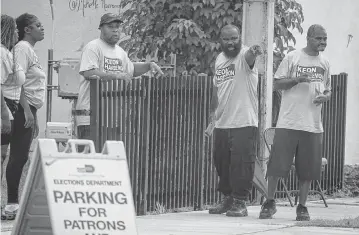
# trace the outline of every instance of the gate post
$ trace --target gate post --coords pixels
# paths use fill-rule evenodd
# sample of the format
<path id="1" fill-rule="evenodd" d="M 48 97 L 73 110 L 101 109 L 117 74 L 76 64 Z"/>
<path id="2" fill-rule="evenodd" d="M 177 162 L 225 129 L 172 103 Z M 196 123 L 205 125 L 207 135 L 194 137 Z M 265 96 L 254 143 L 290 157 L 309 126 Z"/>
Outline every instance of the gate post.
<path id="1" fill-rule="evenodd" d="M 206 152 L 205 143 L 206 139 L 204 133 L 207 127 L 207 118 L 208 120 L 207 112 L 207 108 L 206 110 L 208 100 L 206 94 L 208 87 L 208 75 L 204 73 L 200 73 L 202 74 L 198 74 L 198 88 L 200 93 L 203 100 L 199 103 L 202 104 L 200 115 L 202 113 L 202 117 L 200 121 L 201 125 L 199 126 L 199 130 L 198 134 L 201 138 L 199 154 L 199 162 L 198 160 L 199 165 L 197 169 L 197 174 L 199 183 L 198 185 L 199 189 L 194 191 L 197 193 L 197 195 L 195 195 L 195 199 L 194 210 L 203 210 L 204 202 L 204 192 L 205 194 L 204 185 L 205 168 Z"/>
<path id="2" fill-rule="evenodd" d="M 90 132 L 91 140 L 94 141 L 96 152 L 100 152 L 101 150 L 102 144 L 101 142 L 102 138 L 101 125 L 100 125 L 102 113 L 101 104 L 102 100 L 101 83 L 100 79 L 90 79 Z"/>
<path id="3" fill-rule="evenodd" d="M 141 140 L 142 145 L 139 156 L 141 164 L 141 178 L 137 180 L 140 181 L 140 196 L 137 202 L 141 205 L 138 206 L 139 210 L 136 215 L 147 215 L 147 201 L 149 192 L 148 187 L 150 177 L 149 174 L 149 157 L 150 151 L 149 147 L 150 131 L 150 121 L 151 113 L 150 106 L 152 97 L 151 92 L 152 87 L 151 86 L 151 82 L 150 78 L 146 76 L 142 76 L 141 87 L 141 99 L 143 103 L 143 107 L 141 107 L 142 112 L 140 118 L 142 135 L 141 133 L 142 142 Z"/>
<path id="4" fill-rule="evenodd" d="M 242 34 L 242 44 L 250 46 L 256 44 L 260 45 L 263 49 L 264 53 L 257 60 L 256 64 L 258 69 L 260 81 L 259 114 L 259 145 L 258 158 L 264 170 L 266 169 L 265 159 L 268 154 L 263 137 L 263 133 L 266 128 L 271 127 L 272 107 L 273 73 L 273 51 L 274 17 L 274 0 L 244 0 L 243 9 Z"/>

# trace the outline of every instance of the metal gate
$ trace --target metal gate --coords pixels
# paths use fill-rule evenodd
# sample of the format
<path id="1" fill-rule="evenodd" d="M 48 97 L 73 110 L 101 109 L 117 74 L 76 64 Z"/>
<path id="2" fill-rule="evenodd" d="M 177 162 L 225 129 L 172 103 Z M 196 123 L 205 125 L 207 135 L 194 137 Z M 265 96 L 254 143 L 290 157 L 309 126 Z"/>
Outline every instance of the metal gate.
<path id="1" fill-rule="evenodd" d="M 216 192 L 217 176 L 213 165 L 212 150 L 212 140 L 204 136 L 204 131 L 208 124 L 209 108 L 212 92 L 212 78 L 203 75 L 194 77 L 186 76 L 179 78 L 149 78 L 144 76 L 140 79 L 136 79 L 127 85 L 122 81 L 91 81 L 91 135 L 99 151 L 106 140 L 120 140 L 125 143 L 137 215 L 143 215 L 150 211 L 172 211 L 189 207 L 199 210 L 205 206 L 214 203 L 220 195 Z M 323 188 L 329 192 L 335 191 L 341 188 L 343 183 L 343 175 L 345 140 L 345 123 L 347 74 L 332 75 L 332 82 L 333 92 L 331 101 L 324 105 L 323 112 L 325 133 L 324 138 L 324 154 L 328 160 L 328 164 L 321 181 Z M 296 189 L 297 185 L 295 177 L 291 175 L 288 181 L 288 189 Z"/>

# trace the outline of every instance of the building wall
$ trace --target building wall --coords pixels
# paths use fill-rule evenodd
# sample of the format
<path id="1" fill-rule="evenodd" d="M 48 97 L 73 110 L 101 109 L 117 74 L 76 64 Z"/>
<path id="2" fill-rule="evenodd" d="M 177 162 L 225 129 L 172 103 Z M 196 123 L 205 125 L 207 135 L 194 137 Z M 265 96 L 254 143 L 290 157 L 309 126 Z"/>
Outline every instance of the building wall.
<path id="1" fill-rule="evenodd" d="M 315 24 L 323 25 L 326 29 L 328 34 L 328 45 L 324 53 L 331 63 L 331 70 L 332 74 L 338 74 L 343 72 L 348 73 L 348 86 L 347 107 L 346 130 L 346 153 L 345 160 L 346 164 L 352 164 L 359 163 L 359 104 L 359 37 L 359 1 L 355 0 L 343 0 L 339 1 L 333 0 L 297 0 L 298 3 L 302 4 L 305 20 L 303 24 L 304 33 L 302 35 L 296 31 L 293 33 L 297 40 L 296 49 L 305 47 L 306 43 L 306 33 L 310 25 Z M 347 48 L 349 34 L 354 35 L 351 42 Z"/>

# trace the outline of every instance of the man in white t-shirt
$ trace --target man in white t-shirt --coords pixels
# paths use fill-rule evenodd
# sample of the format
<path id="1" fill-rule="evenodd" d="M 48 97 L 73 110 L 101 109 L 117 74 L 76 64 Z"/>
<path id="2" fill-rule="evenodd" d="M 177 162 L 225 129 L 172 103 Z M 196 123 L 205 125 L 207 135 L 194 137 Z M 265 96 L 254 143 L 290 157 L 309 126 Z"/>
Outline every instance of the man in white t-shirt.
<path id="1" fill-rule="evenodd" d="M 263 204 L 259 218 L 264 219 L 271 218 L 276 212 L 276 207 L 274 199 L 277 184 L 279 177 L 287 177 L 295 155 L 295 166 L 299 181 L 299 204 L 296 211 L 298 221 L 310 220 L 310 217 L 306 206 L 305 206 L 311 182 L 314 180 L 320 180 L 322 155 L 323 129 L 321 112 L 323 103 L 329 100 L 331 95 L 331 81 L 330 66 L 328 60 L 320 53 L 326 49 L 327 41 L 327 34 L 324 28 L 319 25 L 313 25 L 308 29 L 307 36 L 307 46 L 303 49 L 290 52 L 282 61 L 274 77 L 274 90 L 282 90 L 282 99 L 274 141 L 268 164 L 268 200 Z"/>
<path id="2" fill-rule="evenodd" d="M 83 50 L 81 58 L 80 71 L 81 76 L 79 94 L 75 113 L 78 133 L 78 138 L 83 139 L 90 139 L 90 83 L 89 79 L 96 77 L 102 80 L 112 80 L 121 79 L 129 81 L 134 77 L 137 77 L 151 70 L 159 75 L 163 75 L 163 73 L 158 65 L 152 62 L 148 63 L 135 63 L 131 62 L 126 52 L 119 46 L 117 44 L 119 40 L 121 19 L 118 15 L 111 13 L 102 15 L 99 27 L 101 31 L 100 38 L 94 40 L 88 43 Z"/>
<path id="3" fill-rule="evenodd" d="M 222 53 L 218 55 L 215 64 L 214 88 L 213 99 L 211 109 L 212 122 L 214 123 L 214 162 L 219 178 L 218 191 L 223 194 L 222 200 L 214 207 L 209 210 L 209 214 L 220 214 L 224 213 L 228 216 L 243 217 L 249 215 L 245 203 L 248 200 L 252 187 L 256 157 L 256 148 L 258 140 L 258 96 L 257 92 L 258 76 L 258 72 L 255 66 L 256 57 L 262 53 L 260 46 L 253 46 L 250 48 L 241 45 L 240 34 L 238 27 L 231 25 L 225 25 L 221 31 L 221 41 Z"/>

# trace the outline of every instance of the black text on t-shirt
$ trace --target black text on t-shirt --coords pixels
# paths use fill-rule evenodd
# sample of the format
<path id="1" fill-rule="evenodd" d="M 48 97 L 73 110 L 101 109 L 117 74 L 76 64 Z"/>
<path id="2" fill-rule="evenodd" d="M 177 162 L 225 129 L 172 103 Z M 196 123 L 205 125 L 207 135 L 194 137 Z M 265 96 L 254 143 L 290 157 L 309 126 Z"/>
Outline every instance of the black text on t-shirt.
<path id="1" fill-rule="evenodd" d="M 217 69 L 215 73 L 216 76 L 215 81 L 216 79 L 216 84 L 219 85 L 231 79 L 235 76 L 235 66 L 236 65 L 232 64 L 227 67 L 219 69 Z"/>
<path id="2" fill-rule="evenodd" d="M 112 58 L 104 57 L 104 70 L 107 72 L 122 72 L 123 70 L 122 61 L 120 59 L 116 58 Z"/>

